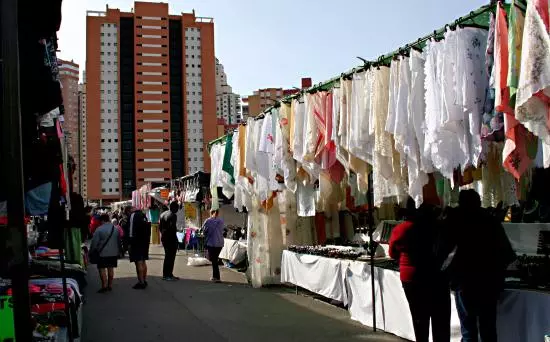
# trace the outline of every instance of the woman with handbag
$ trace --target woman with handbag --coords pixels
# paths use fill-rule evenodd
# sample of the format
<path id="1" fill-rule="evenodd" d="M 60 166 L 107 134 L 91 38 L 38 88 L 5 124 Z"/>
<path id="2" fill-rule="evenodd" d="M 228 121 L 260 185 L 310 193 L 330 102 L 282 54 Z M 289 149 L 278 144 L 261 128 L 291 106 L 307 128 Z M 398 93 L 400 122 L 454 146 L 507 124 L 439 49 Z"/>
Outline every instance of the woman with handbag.
<path id="1" fill-rule="evenodd" d="M 102 224 L 94 233 L 90 248 L 89 257 L 90 263 L 97 265 L 99 272 L 101 283 L 101 288 L 97 293 L 104 293 L 112 290 L 112 286 L 114 275 L 114 268 L 117 267 L 119 251 L 119 231 L 110 221 L 109 214 L 102 214 L 100 217 Z"/>

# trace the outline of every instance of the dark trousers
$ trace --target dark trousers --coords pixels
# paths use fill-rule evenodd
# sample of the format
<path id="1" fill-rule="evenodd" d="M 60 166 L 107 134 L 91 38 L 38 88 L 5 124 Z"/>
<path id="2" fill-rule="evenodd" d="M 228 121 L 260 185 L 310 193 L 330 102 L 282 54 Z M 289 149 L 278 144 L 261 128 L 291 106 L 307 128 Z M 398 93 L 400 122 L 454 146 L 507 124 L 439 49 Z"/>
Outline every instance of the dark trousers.
<path id="1" fill-rule="evenodd" d="M 471 291 L 457 290 L 455 296 L 456 306 L 461 325 L 462 342 L 497 342 L 497 333 L 496 322 L 498 297 L 497 292 L 489 291 Z"/>
<path id="2" fill-rule="evenodd" d="M 219 255 L 222 249 L 222 247 L 211 247 L 209 245 L 207 248 L 210 262 L 211 260 L 213 273 L 212 278 L 219 280 L 220 279 L 219 262 Z"/>
<path id="3" fill-rule="evenodd" d="M 163 245 L 165 253 L 165 257 L 163 265 L 163 277 L 171 277 L 173 276 L 173 272 L 177 250 L 177 242 L 164 242 L 163 240 Z"/>
<path id="4" fill-rule="evenodd" d="M 451 303 L 450 294 L 450 290 L 446 282 L 438 282 L 420 284 L 415 282 L 403 283 L 404 292 L 408 301 L 411 314 L 413 321 L 413 325 L 417 342 L 429 342 L 429 327 L 431 318 L 433 342 L 450 342 L 450 336 Z"/>

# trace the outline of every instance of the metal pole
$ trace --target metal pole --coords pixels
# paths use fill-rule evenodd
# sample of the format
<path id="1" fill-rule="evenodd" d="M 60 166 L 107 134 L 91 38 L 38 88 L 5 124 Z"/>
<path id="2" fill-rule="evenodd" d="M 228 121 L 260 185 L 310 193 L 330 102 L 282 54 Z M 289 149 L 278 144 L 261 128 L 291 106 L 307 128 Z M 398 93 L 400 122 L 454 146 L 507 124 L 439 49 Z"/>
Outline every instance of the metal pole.
<path id="1" fill-rule="evenodd" d="M 373 240 L 374 224 L 373 211 L 374 207 L 373 203 L 374 201 L 372 197 L 373 193 L 372 182 L 373 182 L 372 171 L 369 175 L 367 194 L 367 198 L 368 208 L 367 216 L 369 233 L 370 245 L 369 251 L 370 255 L 371 284 L 372 292 L 372 305 L 373 327 L 373 331 L 377 332 L 376 315 L 376 304 L 375 281 L 375 275 L 374 256 L 376 251 Z"/>
<path id="2" fill-rule="evenodd" d="M 6 182 L 8 221 L 8 240 L 7 245 L 12 251 L 13 258 L 10 267 L 10 274 L 12 282 L 14 309 L 15 337 L 18 342 L 32 341 L 32 331 L 28 283 L 29 273 L 27 239 L 27 229 L 25 223 L 23 168 L 23 159 L 21 131 L 19 68 L 18 21 L 18 0 L 1 0 L 0 7 L 1 56 L 0 63 L 2 70 L 2 95 L 1 126 L 3 163 L 6 167 Z"/>

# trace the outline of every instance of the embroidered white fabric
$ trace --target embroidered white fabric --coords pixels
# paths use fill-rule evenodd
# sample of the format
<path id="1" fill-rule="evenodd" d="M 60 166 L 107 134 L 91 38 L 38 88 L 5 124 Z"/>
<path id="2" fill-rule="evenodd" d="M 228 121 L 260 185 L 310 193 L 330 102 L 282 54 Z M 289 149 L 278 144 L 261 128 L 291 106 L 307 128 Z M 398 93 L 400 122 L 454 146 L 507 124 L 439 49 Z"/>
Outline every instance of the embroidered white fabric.
<path id="1" fill-rule="evenodd" d="M 529 1 L 526 10 L 519 82 L 516 98 L 516 119 L 522 123 L 530 131 L 541 139 L 545 145 L 550 145 L 550 134 L 549 127 L 550 123 L 549 112 L 550 103 L 543 101 L 534 95 L 541 91 L 547 96 L 550 96 L 550 56 L 548 52 L 550 49 L 550 38 L 544 23 L 535 6 L 535 1 Z M 550 167 L 550 146 L 546 147 L 543 146 L 543 159 L 545 167 Z"/>

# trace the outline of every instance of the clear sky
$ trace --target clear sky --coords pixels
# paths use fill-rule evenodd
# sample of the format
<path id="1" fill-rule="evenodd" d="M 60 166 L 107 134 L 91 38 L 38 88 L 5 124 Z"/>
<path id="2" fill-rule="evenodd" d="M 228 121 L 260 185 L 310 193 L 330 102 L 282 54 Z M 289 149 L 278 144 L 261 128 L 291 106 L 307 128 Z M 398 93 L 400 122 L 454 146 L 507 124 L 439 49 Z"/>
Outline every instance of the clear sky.
<path id="1" fill-rule="evenodd" d="M 328 79 L 362 63 L 355 56 L 372 59 L 415 40 L 490 2 L 487 0 L 276 0 L 170 0 L 170 14 L 195 11 L 197 16 L 215 18 L 215 45 L 216 55 L 225 68 L 229 83 L 235 92 L 244 96 L 259 88 L 274 87 L 299 87 L 301 77 L 312 77 L 315 83 Z M 59 57 L 77 62 L 83 70 L 85 63 L 85 22 L 86 10 L 105 10 L 105 6 L 130 11 L 133 6 L 133 0 L 64 0 L 62 25 L 59 34 Z"/>

